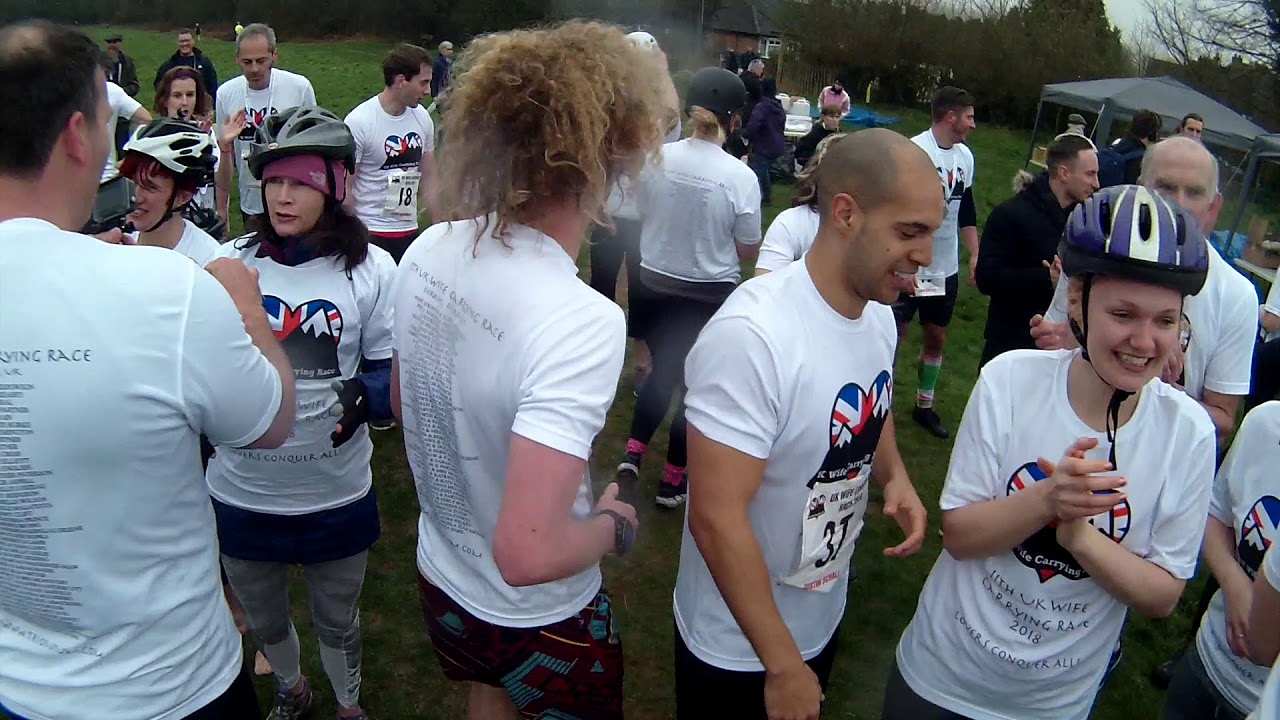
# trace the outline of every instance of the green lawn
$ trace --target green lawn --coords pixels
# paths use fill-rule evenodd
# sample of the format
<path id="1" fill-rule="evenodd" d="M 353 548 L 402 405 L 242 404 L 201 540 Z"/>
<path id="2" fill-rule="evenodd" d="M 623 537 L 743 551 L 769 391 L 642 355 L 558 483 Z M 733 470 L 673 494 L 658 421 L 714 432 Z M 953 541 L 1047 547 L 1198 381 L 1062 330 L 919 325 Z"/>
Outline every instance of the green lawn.
<path id="1" fill-rule="evenodd" d="M 363 600 L 365 705 L 372 717 L 387 720 L 463 717 L 462 692 L 442 679 L 423 630 L 414 582 L 417 503 L 398 432 L 377 434 L 374 474 L 383 520 L 383 539 L 374 547 Z M 899 542 L 897 527 L 870 513 L 856 561 L 861 576 L 853 587 L 824 718 L 876 718 L 897 639 L 913 613 L 921 584 L 941 549 L 940 538 L 931 530 L 921 555 L 907 560 L 886 560 L 879 550 Z M 605 561 L 606 581 L 614 594 L 627 654 L 627 716 L 647 720 L 674 717 L 671 670 L 672 640 L 671 601 L 683 513 L 660 512 L 650 505 L 641 507 L 642 529 L 635 553 L 624 561 Z M 1187 631 L 1199 584 L 1189 589 L 1178 616 L 1165 622 L 1130 621 L 1124 662 L 1099 702 L 1096 718 L 1134 720 L 1156 717 L 1162 697 L 1145 679 L 1150 668 L 1175 650 Z M 285 44 L 280 49 L 280 66 L 309 76 L 321 104 L 342 115 L 381 88 L 379 60 L 388 46 L 380 43 Z M 896 388 L 901 451 L 935 524 L 938 519 L 937 502 L 950 452 L 950 443 L 936 440 L 912 423 L 908 414 L 915 388 L 915 361 L 919 351 L 919 331 L 915 329 L 901 351 Z M 962 286 L 938 393 L 937 407 L 945 423 L 955 431 L 973 382 L 981 347 L 986 301 L 975 289 Z M 976 195 L 980 219 L 1011 194 L 1010 181 L 1026 155 L 1027 133 L 980 126 L 970 139 L 977 161 Z M 593 468 L 598 487 L 604 487 L 623 448 L 634 402 L 629 371 L 624 373 L 607 427 L 598 442 Z M 174 47 L 172 35 L 124 29 L 124 49 L 136 60 L 144 87 Z M 306 672 L 321 691 L 317 717 L 332 716 L 333 705 L 306 621 L 305 603 L 294 604 L 304 638 Z M 203 47 L 216 63 L 221 80 L 235 75 L 232 44 L 205 39 Z M 896 108 L 876 108 L 904 120 L 896 129 L 912 135 L 928 126 L 924 113 Z M 787 205 L 791 188 L 779 187 L 767 220 Z M 662 462 L 647 465 L 649 488 L 656 488 Z M 665 451 L 665 434 L 657 435 L 650 456 L 660 459 Z M 259 682 L 264 702 L 269 701 L 270 681 Z M 142 102 L 149 104 L 150 88 L 144 88 Z M 104 28 L 89 28 L 100 39 Z M 295 585 L 295 598 L 305 596 Z"/>

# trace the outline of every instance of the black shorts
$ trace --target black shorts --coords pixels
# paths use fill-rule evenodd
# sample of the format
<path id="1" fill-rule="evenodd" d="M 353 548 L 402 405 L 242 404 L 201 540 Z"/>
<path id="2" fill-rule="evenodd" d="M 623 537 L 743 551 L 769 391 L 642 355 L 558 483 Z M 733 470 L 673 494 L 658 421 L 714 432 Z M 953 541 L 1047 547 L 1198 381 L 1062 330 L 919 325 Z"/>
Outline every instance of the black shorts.
<path id="1" fill-rule="evenodd" d="M 958 295 L 958 274 L 953 274 L 945 279 L 945 291 L 942 296 L 920 297 L 903 293 L 891 307 L 898 325 L 902 325 L 911 322 L 918 309 L 921 323 L 943 327 L 948 326 L 952 318 Z"/>
<path id="2" fill-rule="evenodd" d="M 765 672 L 733 671 L 709 665 L 691 652 L 676 628 L 675 633 L 675 680 L 677 720 L 704 720 L 708 718 L 731 718 L 735 720 L 767 720 L 764 699 Z M 839 628 L 823 649 L 806 663 L 817 677 L 824 693 L 827 689 L 837 649 Z"/>
<path id="3" fill-rule="evenodd" d="M 389 253 L 398 266 L 408 248 L 419 235 L 419 231 L 415 229 L 410 231 L 394 232 L 369 232 L 371 242 Z"/>
<path id="4" fill-rule="evenodd" d="M 456 682 L 476 682 L 504 689 L 524 717 L 571 718 L 578 720 L 620 720 L 623 716 L 623 649 L 614 624 L 611 598 L 604 588 L 576 615 L 551 625 L 528 628 L 499 627 L 479 619 L 419 574 L 418 581 L 422 610 L 432 645 L 445 677 Z"/>

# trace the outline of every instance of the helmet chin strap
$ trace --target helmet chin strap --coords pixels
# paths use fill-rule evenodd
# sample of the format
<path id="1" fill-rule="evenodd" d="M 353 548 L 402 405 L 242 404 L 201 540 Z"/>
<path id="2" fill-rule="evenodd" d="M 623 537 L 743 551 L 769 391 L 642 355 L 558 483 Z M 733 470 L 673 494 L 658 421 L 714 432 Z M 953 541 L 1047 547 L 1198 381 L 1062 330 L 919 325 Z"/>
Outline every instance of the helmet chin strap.
<path id="1" fill-rule="evenodd" d="M 175 200 L 177 189 L 175 188 L 171 193 L 170 197 L 166 205 L 166 211 L 160 219 L 149 228 L 142 231 L 144 233 L 153 233 L 170 220 L 179 208 L 175 209 Z"/>
<path id="2" fill-rule="evenodd" d="M 1081 305 L 1081 324 L 1069 318 L 1070 328 L 1081 349 L 1081 356 L 1102 382 L 1113 389 L 1106 412 L 1105 423 L 1107 438 L 1110 444 L 1108 459 L 1113 468 L 1117 468 L 1116 455 L 1116 434 L 1119 424 L 1120 405 L 1135 393 L 1116 388 L 1099 373 L 1088 355 L 1087 342 L 1087 328 L 1088 308 L 1093 276 L 1088 275 L 1083 278 Z"/>

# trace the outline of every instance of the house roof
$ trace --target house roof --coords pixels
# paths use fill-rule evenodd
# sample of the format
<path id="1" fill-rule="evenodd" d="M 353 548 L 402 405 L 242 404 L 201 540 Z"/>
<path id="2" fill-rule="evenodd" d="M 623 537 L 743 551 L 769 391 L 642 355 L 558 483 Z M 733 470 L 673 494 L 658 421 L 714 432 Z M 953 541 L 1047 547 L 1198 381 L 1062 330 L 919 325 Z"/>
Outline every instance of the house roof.
<path id="1" fill-rule="evenodd" d="M 712 16 L 708 26 L 711 30 L 774 38 L 780 34 L 773 20 L 773 15 L 778 9 L 781 0 L 731 0 L 721 8 Z"/>

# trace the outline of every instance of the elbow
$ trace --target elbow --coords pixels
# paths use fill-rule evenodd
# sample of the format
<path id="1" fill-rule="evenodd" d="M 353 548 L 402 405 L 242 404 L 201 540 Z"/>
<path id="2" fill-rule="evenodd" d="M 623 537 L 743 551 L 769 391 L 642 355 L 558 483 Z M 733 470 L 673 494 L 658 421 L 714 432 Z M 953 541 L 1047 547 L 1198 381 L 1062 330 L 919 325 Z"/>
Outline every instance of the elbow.
<path id="1" fill-rule="evenodd" d="M 943 543 L 944 550 L 956 560 L 961 561 L 982 559 L 987 555 L 980 552 L 972 543 L 966 542 L 967 536 L 963 528 L 953 515 L 953 511 L 943 513 L 941 522 Z"/>
<path id="2" fill-rule="evenodd" d="M 501 522 L 496 530 L 492 549 L 494 561 L 504 582 L 513 587 L 525 587 L 545 583 L 557 579 L 551 571 L 547 555 L 540 543 L 528 538 L 517 538 L 514 532 L 503 527 Z"/>
<path id="3" fill-rule="evenodd" d="M 741 262 L 754 263 L 757 261 L 759 253 L 759 243 L 751 245 L 738 244 L 738 256 Z"/>
<path id="4" fill-rule="evenodd" d="M 1145 617 L 1153 619 L 1164 619 L 1170 617 L 1176 609 L 1185 585 L 1183 581 L 1169 576 L 1167 582 L 1161 583 L 1159 588 L 1153 588 L 1151 595 L 1133 606 L 1134 610 Z"/>

